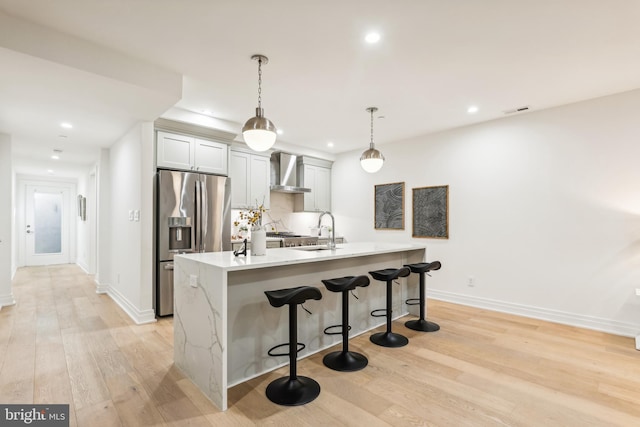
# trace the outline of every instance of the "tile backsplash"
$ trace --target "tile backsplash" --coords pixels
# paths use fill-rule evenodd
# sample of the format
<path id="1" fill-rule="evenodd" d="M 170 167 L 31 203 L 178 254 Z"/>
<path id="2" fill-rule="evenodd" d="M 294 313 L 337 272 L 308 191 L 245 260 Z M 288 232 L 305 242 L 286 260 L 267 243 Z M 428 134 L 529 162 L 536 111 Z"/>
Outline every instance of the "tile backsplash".
<path id="1" fill-rule="evenodd" d="M 263 224 L 274 228 L 278 231 L 288 231 L 305 235 L 310 234 L 310 228 L 317 226 L 319 213 L 309 212 L 294 212 L 294 208 L 295 194 L 275 192 L 270 192 L 270 208 L 264 215 L 263 220 Z M 239 210 L 232 209 L 232 222 L 238 217 Z M 328 219 L 325 225 L 329 224 Z"/>

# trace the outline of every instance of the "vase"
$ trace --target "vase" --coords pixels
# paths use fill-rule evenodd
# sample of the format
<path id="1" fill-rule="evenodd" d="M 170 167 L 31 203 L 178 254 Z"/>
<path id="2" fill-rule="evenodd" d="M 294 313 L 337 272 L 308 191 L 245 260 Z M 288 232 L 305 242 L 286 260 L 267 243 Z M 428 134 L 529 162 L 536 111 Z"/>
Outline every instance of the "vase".
<path id="1" fill-rule="evenodd" d="M 254 256 L 262 256 L 266 255 L 266 231 L 261 227 L 257 228 L 251 230 L 251 254 Z"/>

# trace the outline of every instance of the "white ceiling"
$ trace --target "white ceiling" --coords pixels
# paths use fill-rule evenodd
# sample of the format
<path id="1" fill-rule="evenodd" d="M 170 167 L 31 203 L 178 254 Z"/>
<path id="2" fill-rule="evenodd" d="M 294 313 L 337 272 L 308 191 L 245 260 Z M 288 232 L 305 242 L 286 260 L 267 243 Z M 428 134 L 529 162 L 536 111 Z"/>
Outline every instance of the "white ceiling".
<path id="1" fill-rule="evenodd" d="M 263 104 L 265 115 L 284 131 L 278 141 L 333 153 L 366 148 L 370 139 L 368 106 L 378 106 L 374 140 L 382 148 L 388 142 L 503 117 L 505 110 L 528 105 L 531 111 L 640 88 L 640 0 L 542 0 L 531 2 L 500 0 L 323 1 L 275 0 L 216 1 L 205 0 L 0 0 L 0 102 L 0 132 L 12 134 L 18 170 L 26 171 L 28 165 L 46 165 L 52 148 L 63 148 L 67 166 L 90 163 L 98 148 L 110 146 L 139 120 L 154 120 L 172 106 L 198 113 L 208 109 L 214 117 L 232 122 L 239 134 L 242 123 L 253 115 L 257 102 L 257 64 L 249 59 L 254 52 L 269 56 L 270 62 L 263 67 Z M 383 36 L 377 45 L 365 44 L 364 35 L 374 29 Z M 172 75 L 182 79 L 182 97 L 172 83 Z M 58 127 L 61 120 L 74 123 L 74 130 L 64 131 Z M 465 110 L 474 104 L 480 111 L 472 115 Z"/>

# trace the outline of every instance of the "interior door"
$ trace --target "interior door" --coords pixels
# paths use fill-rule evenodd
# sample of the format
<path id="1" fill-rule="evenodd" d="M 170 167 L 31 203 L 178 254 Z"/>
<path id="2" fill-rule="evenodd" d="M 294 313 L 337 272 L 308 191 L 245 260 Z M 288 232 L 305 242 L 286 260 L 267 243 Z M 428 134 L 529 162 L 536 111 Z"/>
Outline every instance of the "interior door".
<path id="1" fill-rule="evenodd" d="M 68 188 L 36 185 L 27 185 L 26 190 L 25 230 L 24 230 L 26 254 L 26 265 L 31 266 L 69 263 L 69 226 L 70 192 Z"/>

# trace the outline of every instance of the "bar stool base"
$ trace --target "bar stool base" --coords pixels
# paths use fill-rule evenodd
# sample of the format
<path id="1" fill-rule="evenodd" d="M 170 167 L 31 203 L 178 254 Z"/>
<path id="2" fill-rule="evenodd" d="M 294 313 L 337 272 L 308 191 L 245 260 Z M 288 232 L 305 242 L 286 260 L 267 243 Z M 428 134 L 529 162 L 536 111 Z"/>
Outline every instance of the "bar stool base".
<path id="1" fill-rule="evenodd" d="M 410 329 L 418 331 L 429 332 L 434 332 L 440 329 L 439 325 L 433 322 L 422 319 L 415 319 L 417 320 L 412 320 L 405 322 L 405 326 Z"/>
<path id="2" fill-rule="evenodd" d="M 396 333 L 390 332 L 380 332 L 370 336 L 370 341 L 378 345 L 386 347 L 400 347 L 404 346 L 408 344 L 408 338 Z"/>
<path id="3" fill-rule="evenodd" d="M 365 356 L 359 353 L 348 351 L 349 352 L 338 351 L 327 354 L 323 359 L 324 365 L 334 370 L 351 372 L 360 370 L 367 366 L 368 360 Z"/>
<path id="4" fill-rule="evenodd" d="M 298 376 L 295 380 L 288 377 L 282 377 L 271 382 L 266 389 L 266 394 L 269 400 L 277 404 L 287 406 L 296 406 L 305 404 L 314 400 L 320 393 L 320 385 L 314 380 L 308 377 Z"/>

